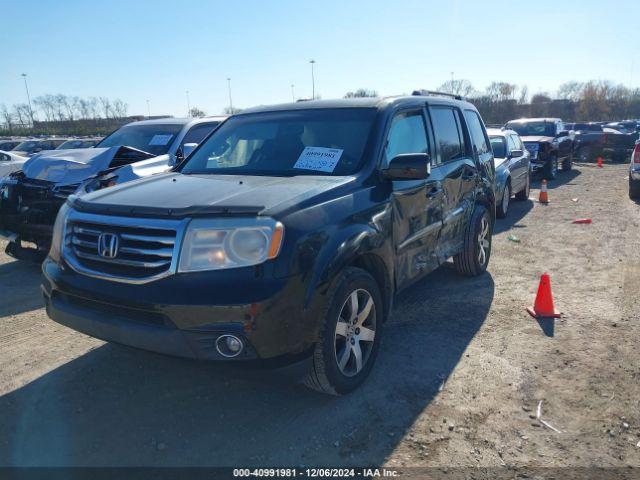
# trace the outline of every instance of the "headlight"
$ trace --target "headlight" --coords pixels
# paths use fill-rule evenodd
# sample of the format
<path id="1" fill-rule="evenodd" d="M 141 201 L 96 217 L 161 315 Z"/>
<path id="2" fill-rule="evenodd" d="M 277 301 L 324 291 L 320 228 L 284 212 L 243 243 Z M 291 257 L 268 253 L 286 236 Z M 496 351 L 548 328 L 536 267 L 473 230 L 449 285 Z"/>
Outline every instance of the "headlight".
<path id="1" fill-rule="evenodd" d="M 65 202 L 60 209 L 58 213 L 54 225 L 51 246 L 49 256 L 53 261 L 59 262 L 61 258 L 66 219 L 69 208 Z"/>
<path id="2" fill-rule="evenodd" d="M 245 267 L 260 264 L 269 259 L 275 258 L 279 253 L 284 234 L 284 228 L 282 224 L 270 218 L 252 218 L 250 219 L 196 219 L 191 221 L 187 228 L 184 238 L 181 251 L 178 272 L 187 272 Z"/>

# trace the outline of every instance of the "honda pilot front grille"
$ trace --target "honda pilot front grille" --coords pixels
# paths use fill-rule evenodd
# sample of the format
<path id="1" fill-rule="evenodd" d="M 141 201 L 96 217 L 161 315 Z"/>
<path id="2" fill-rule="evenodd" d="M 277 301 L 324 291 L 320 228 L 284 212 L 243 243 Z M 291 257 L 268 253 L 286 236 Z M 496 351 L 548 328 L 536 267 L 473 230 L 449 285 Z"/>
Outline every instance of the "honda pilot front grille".
<path id="1" fill-rule="evenodd" d="M 141 219 L 137 218 L 115 217 L 74 212 L 69 216 L 65 229 L 65 259 L 70 266 L 81 273 L 100 278 L 131 283 L 144 283 L 164 277 L 175 272 L 180 240 L 186 222 L 177 220 Z"/>

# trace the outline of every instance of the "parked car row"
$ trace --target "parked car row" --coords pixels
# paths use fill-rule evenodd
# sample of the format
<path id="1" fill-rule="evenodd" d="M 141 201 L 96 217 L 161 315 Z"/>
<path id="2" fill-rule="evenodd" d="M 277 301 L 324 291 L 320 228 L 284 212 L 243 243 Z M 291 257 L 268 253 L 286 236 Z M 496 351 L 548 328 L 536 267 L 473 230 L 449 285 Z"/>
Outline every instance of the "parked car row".
<path id="1" fill-rule="evenodd" d="M 48 315 L 55 321 L 94 337 L 161 353 L 203 360 L 234 361 L 311 358 L 306 385 L 327 394 L 345 394 L 361 385 L 373 367 L 395 295 L 451 258 L 458 273 L 472 277 L 484 273 L 489 262 L 496 216 L 506 216 L 511 196 L 528 200 L 531 170 L 553 173 L 559 164 L 571 169 L 571 139 L 559 119 L 522 119 L 507 123 L 508 128 L 487 131 L 476 107 L 456 96 L 416 90 L 413 96 L 310 101 L 250 109 L 227 118 L 169 119 L 132 123 L 117 130 L 94 148 L 38 153 L 0 183 L 0 227 L 9 239 L 8 253 L 20 258 L 24 253 L 23 241 L 35 243 L 38 254 L 48 250 L 43 268 L 43 292 Z"/>
<path id="2" fill-rule="evenodd" d="M 25 157 L 29 157 L 42 151 L 60 149 L 90 148 L 96 145 L 100 141 L 100 137 L 72 138 L 51 137 L 53 138 L 22 138 L 0 139 L 0 151 L 7 152 Z"/>

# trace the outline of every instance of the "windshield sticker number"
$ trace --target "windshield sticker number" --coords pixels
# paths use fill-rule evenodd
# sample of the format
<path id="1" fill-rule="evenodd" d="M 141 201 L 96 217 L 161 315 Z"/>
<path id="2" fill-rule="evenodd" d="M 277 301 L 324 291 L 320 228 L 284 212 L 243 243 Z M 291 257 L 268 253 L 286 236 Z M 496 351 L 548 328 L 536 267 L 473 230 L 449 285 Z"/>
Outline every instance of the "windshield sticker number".
<path id="1" fill-rule="evenodd" d="M 343 150 L 339 149 L 319 147 L 305 147 L 305 148 L 294 165 L 294 168 L 301 169 L 319 171 L 330 173 L 333 172 L 337 164 L 341 157 Z"/>
<path id="2" fill-rule="evenodd" d="M 172 134 L 159 134 L 153 136 L 149 143 L 150 146 L 163 146 L 167 145 L 173 136 Z"/>

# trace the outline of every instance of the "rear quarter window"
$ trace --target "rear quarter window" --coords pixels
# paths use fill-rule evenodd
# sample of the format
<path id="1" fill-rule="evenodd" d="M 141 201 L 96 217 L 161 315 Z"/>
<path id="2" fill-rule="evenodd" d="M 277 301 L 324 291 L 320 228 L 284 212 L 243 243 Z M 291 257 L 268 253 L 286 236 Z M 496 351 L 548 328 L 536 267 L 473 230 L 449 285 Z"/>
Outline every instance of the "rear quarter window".
<path id="1" fill-rule="evenodd" d="M 467 124 L 472 143 L 479 155 L 491 152 L 488 139 L 482 121 L 477 113 L 471 110 L 465 110 L 464 113 L 465 120 Z"/>

